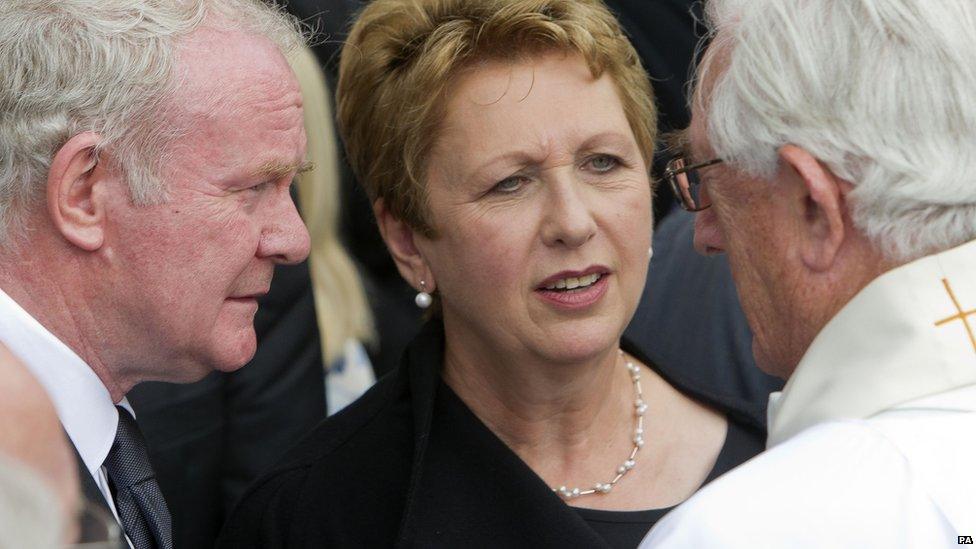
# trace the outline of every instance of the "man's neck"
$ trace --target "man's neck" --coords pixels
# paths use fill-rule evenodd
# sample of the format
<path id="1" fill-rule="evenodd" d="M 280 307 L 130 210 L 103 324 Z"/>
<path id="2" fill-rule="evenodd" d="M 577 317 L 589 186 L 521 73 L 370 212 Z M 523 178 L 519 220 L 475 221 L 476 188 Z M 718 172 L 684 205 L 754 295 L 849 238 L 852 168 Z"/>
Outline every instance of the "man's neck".
<path id="1" fill-rule="evenodd" d="M 121 384 L 109 366 L 111 360 L 99 351 L 106 345 L 94 346 L 91 341 L 102 341 L 95 309 L 83 293 L 84 282 L 69 260 L 61 264 L 58 269 L 50 269 L 50 262 L 42 262 L 35 256 L 19 254 L 13 257 L 0 254 L 0 288 L 41 325 L 82 359 L 99 378 L 108 390 L 114 402 L 120 401 L 132 386 Z"/>
<path id="2" fill-rule="evenodd" d="M 876 278 L 906 263 L 888 259 L 864 236 L 856 231 L 837 258 L 835 266 L 829 271 L 810 275 L 804 280 L 798 281 L 798 285 L 806 289 L 801 300 L 791 306 L 795 329 L 790 347 L 792 353 L 779 368 L 762 368 L 769 373 L 786 380 L 791 376 L 813 342 L 826 325 L 856 296 Z"/>

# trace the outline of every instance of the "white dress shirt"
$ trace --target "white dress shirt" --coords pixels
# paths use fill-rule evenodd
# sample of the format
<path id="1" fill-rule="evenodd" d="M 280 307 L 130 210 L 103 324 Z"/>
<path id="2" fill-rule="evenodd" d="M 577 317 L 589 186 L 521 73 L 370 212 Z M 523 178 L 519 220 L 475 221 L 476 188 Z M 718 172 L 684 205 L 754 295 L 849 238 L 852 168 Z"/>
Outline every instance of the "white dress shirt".
<path id="1" fill-rule="evenodd" d="M 0 339 L 26 366 L 45 389 L 53 403 L 64 429 L 112 511 L 118 521 L 118 515 L 110 493 L 107 474 L 103 464 L 112 446 L 119 421 L 118 413 L 107 389 L 90 367 L 71 349 L 56 337 L 4 292 L 0 289 Z M 131 412 L 129 403 L 124 397 L 119 404 Z"/>
<path id="2" fill-rule="evenodd" d="M 976 313 L 966 316 L 969 330 L 960 313 L 976 311 L 976 246 L 974 242 L 916 261 L 884 274 L 866 287 L 831 320 L 817 336 L 783 390 L 770 396 L 768 450 L 715 481 L 663 519 L 648 535 L 640 547 L 790 547 L 956 547 L 959 536 L 976 536 L 976 344 L 970 331 L 976 331 Z"/>

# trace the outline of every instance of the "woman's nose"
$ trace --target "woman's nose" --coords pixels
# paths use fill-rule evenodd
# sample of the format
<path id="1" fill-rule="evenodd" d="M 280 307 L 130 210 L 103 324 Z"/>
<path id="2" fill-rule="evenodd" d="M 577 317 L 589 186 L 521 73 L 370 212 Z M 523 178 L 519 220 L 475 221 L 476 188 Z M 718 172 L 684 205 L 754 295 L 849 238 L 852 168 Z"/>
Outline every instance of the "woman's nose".
<path id="1" fill-rule="evenodd" d="M 546 197 L 546 211 L 542 235 L 545 244 L 549 246 L 564 246 L 568 248 L 577 248 L 592 238 L 596 232 L 596 224 L 584 184 L 567 175 L 561 175 L 559 180 L 548 182 L 550 191 Z"/>

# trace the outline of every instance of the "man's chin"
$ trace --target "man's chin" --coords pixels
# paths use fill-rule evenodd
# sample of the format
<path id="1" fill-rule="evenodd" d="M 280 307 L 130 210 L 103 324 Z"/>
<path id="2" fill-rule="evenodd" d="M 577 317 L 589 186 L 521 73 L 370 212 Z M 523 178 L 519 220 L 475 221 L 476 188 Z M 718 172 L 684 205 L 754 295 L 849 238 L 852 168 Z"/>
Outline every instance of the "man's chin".
<path id="1" fill-rule="evenodd" d="M 248 333 L 244 333 L 235 338 L 227 338 L 219 342 L 220 345 L 213 349 L 207 358 L 201 360 L 198 366 L 200 379 L 212 371 L 227 373 L 237 371 L 246 365 L 254 357 L 257 347 L 256 336 L 252 328 Z"/>
<path id="2" fill-rule="evenodd" d="M 174 383 L 193 383 L 201 380 L 213 372 L 230 373 L 239 370 L 248 363 L 253 356 L 251 352 L 246 359 L 240 358 L 221 358 L 218 360 L 209 360 L 206 362 L 199 362 L 181 370 L 181 374 L 179 379 L 165 380 Z"/>
<path id="3" fill-rule="evenodd" d="M 255 355 L 256 351 L 256 340 L 252 337 L 249 341 L 244 343 L 240 346 L 229 351 L 212 365 L 213 370 L 225 373 L 229 373 L 239 370 L 251 361 Z"/>
<path id="4" fill-rule="evenodd" d="M 174 375 L 170 378 L 157 380 L 173 383 L 191 383 L 199 381 L 213 372 L 229 373 L 239 370 L 253 358 L 256 352 L 256 337 L 253 331 L 234 342 L 229 341 L 230 337 L 220 342 L 223 344 L 202 354 L 198 353 L 184 357 L 180 364 L 169 364 L 166 371 Z"/>

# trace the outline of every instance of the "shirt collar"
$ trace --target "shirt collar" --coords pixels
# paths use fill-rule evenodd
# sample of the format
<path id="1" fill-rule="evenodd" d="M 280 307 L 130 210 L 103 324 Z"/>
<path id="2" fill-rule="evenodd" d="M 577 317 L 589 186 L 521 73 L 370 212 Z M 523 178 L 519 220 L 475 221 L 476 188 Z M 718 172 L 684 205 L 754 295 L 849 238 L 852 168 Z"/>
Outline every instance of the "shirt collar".
<path id="1" fill-rule="evenodd" d="M 0 289 L 0 339 L 26 366 L 44 387 L 53 403 L 64 429 L 93 477 L 102 465 L 113 443 L 118 423 L 118 413 L 107 389 L 91 368 L 72 350 L 49 331 L 4 292 Z M 123 398 L 119 404 L 131 411 L 128 401 Z"/>
<path id="2" fill-rule="evenodd" d="M 976 309 L 976 241 L 912 262 L 884 274 L 873 281 L 854 297 L 818 334 L 781 393 L 770 395 L 768 447 L 775 446 L 810 426 L 834 419 L 866 418 L 899 404 L 976 383 L 976 352 L 962 321 L 956 320 L 937 325 L 938 321 L 959 314 L 943 281 L 948 282 L 961 307 L 967 311 Z M 976 315 L 970 315 L 969 324 L 976 330 Z"/>

